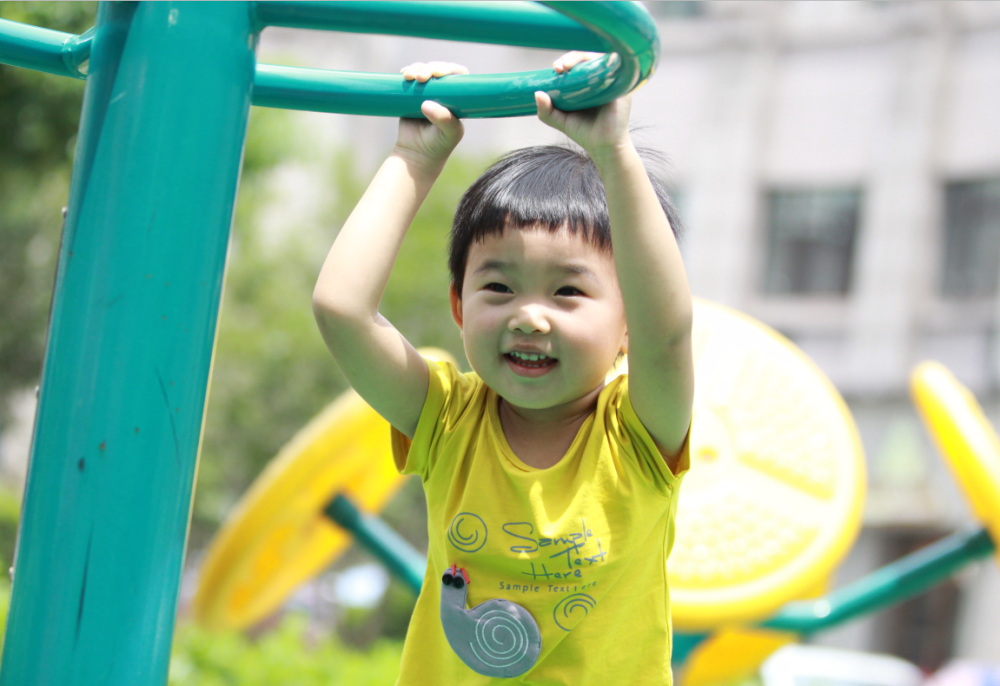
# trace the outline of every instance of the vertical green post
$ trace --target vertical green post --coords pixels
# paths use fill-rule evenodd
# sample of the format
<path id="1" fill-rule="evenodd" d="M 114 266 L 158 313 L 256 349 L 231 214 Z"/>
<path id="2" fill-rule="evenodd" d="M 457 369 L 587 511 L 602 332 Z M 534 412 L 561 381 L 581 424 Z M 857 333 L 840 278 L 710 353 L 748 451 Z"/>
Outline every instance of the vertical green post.
<path id="1" fill-rule="evenodd" d="M 58 270 L 15 567 L 14 584 L 0 674 L 0 686 L 78 685 L 139 686 L 165 684 L 228 242 L 250 103 L 257 40 L 248 2 L 102 3 L 98 16 Z"/>

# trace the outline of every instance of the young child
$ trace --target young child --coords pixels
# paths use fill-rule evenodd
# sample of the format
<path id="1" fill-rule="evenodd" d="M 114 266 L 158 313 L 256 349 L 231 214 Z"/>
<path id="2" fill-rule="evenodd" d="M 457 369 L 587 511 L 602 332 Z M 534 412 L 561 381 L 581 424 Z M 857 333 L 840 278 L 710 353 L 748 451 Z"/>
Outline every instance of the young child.
<path id="1" fill-rule="evenodd" d="M 399 684 L 483 684 L 506 678 L 522 684 L 670 685 L 671 632 L 666 560 L 673 541 L 679 478 L 688 466 L 687 446 L 693 391 L 691 339 L 692 304 L 685 273 L 668 217 L 669 199 L 652 184 L 628 135 L 629 95 L 594 110 L 566 114 L 554 108 L 548 94 L 536 93 L 539 118 L 579 144 L 588 155 L 552 146 L 522 150 L 502 158 L 467 191 L 457 211 L 450 245 L 451 307 L 474 372 L 462 375 L 450 364 L 427 363 L 377 309 L 407 227 L 463 133 L 462 123 L 444 107 L 428 100 L 421 108 L 429 121 L 400 120 L 398 142 L 340 232 L 320 273 L 313 304 L 324 338 L 352 386 L 393 426 L 394 457 L 401 472 L 421 475 L 428 502 L 429 551 L 427 575 L 407 633 Z M 465 70 L 457 65 L 433 63 L 406 67 L 403 77 L 420 81 Z M 605 376 L 626 349 L 630 372 L 605 385 Z M 570 52 L 554 63 L 557 73 L 568 71 L 591 55 Z"/>

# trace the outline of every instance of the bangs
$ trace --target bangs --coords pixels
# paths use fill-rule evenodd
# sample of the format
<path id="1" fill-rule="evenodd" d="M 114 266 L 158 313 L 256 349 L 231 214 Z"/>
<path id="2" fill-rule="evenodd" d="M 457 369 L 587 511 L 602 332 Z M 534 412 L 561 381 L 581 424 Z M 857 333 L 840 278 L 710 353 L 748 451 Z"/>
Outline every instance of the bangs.
<path id="1" fill-rule="evenodd" d="M 566 227 L 573 234 L 580 233 L 599 248 L 610 251 L 610 231 L 604 187 L 597 170 L 589 158 L 572 150 L 551 146 L 546 148 L 533 148 L 517 151 L 503 158 L 468 191 L 466 198 L 470 203 L 467 214 L 469 243 L 476 242 L 511 229 L 544 228 L 552 232 Z"/>
<path id="2" fill-rule="evenodd" d="M 612 253 L 612 243 L 604 185 L 592 160 L 581 150 L 558 146 L 539 146 L 514 151 L 504 156 L 484 173 L 464 194 L 456 211 L 449 246 L 449 270 L 457 290 L 461 292 L 470 245 L 511 230 L 544 229 L 553 232 L 566 228 L 571 234 L 578 235 L 603 253 Z M 663 185 L 655 176 L 650 176 L 654 189 L 676 234 L 677 218 Z"/>

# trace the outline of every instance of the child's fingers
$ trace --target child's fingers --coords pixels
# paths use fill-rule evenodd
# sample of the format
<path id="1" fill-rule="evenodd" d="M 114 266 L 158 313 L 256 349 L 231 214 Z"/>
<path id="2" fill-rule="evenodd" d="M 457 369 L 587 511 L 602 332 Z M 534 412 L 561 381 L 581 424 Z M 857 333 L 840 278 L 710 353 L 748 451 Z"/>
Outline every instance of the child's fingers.
<path id="1" fill-rule="evenodd" d="M 462 125 L 460 121 L 449 109 L 438 103 L 433 101 L 428 100 L 421 103 L 421 110 L 430 122 L 447 133 L 454 134 L 462 129 Z"/>
<path id="2" fill-rule="evenodd" d="M 571 51 L 558 58 L 553 64 L 553 68 L 557 73 L 561 74 L 568 71 L 580 63 L 600 57 L 602 53 L 575 51 Z"/>
<path id="3" fill-rule="evenodd" d="M 432 78 L 456 74 L 468 74 L 469 70 L 465 67 L 456 63 L 438 61 L 427 63 L 418 62 L 403 68 L 401 72 L 406 80 L 415 80 L 419 83 L 425 83 Z"/>
<path id="4" fill-rule="evenodd" d="M 425 64 L 421 62 L 417 62 L 406 66 L 401 69 L 400 72 L 406 80 L 414 80 L 419 70 L 425 66 Z"/>
<path id="5" fill-rule="evenodd" d="M 536 104 L 538 117 L 542 122 L 559 130 L 563 130 L 566 119 L 566 114 L 555 108 L 550 96 L 541 90 L 534 93 Z"/>
<path id="6" fill-rule="evenodd" d="M 469 74 L 469 70 L 464 66 L 456 63 L 448 62 L 433 62 L 429 64 L 433 76 L 438 77 L 447 75 L 464 74 Z"/>

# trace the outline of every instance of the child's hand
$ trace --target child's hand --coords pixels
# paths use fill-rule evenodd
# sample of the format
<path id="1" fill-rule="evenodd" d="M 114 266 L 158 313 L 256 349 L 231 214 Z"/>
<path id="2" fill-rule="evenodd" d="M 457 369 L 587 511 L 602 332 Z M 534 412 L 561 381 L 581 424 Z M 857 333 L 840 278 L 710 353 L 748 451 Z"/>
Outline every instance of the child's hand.
<path id="1" fill-rule="evenodd" d="M 400 119 L 396 151 L 414 161 L 443 164 L 464 134 L 464 128 L 460 120 L 445 107 L 435 102 L 429 100 L 422 103 L 421 110 L 428 120 L 408 119 Z M 433 77 L 439 77 L 452 74 L 469 74 L 468 69 L 458 64 L 441 62 L 416 63 L 400 69 L 404 78 L 409 81 L 415 80 L 419 83 L 425 83 Z"/>
<path id="2" fill-rule="evenodd" d="M 564 133 L 586 150 L 593 157 L 621 145 L 629 142 L 628 123 L 631 99 L 631 95 L 627 94 L 603 106 L 575 112 L 564 112 L 555 108 L 549 95 L 539 90 L 535 95 L 539 119 L 548 125 Z M 600 53 L 589 53 L 574 51 L 562 56 L 554 62 L 553 66 L 556 72 L 560 74 L 570 71 L 576 65 L 600 56 Z"/>
<path id="3" fill-rule="evenodd" d="M 467 68 L 459 64 L 447 62 L 435 62 L 425 63 L 419 62 L 407 66 L 399 70 L 406 80 L 410 81 L 415 80 L 419 83 L 425 83 L 433 77 L 440 77 L 448 75 L 461 74 L 470 74 Z"/>

